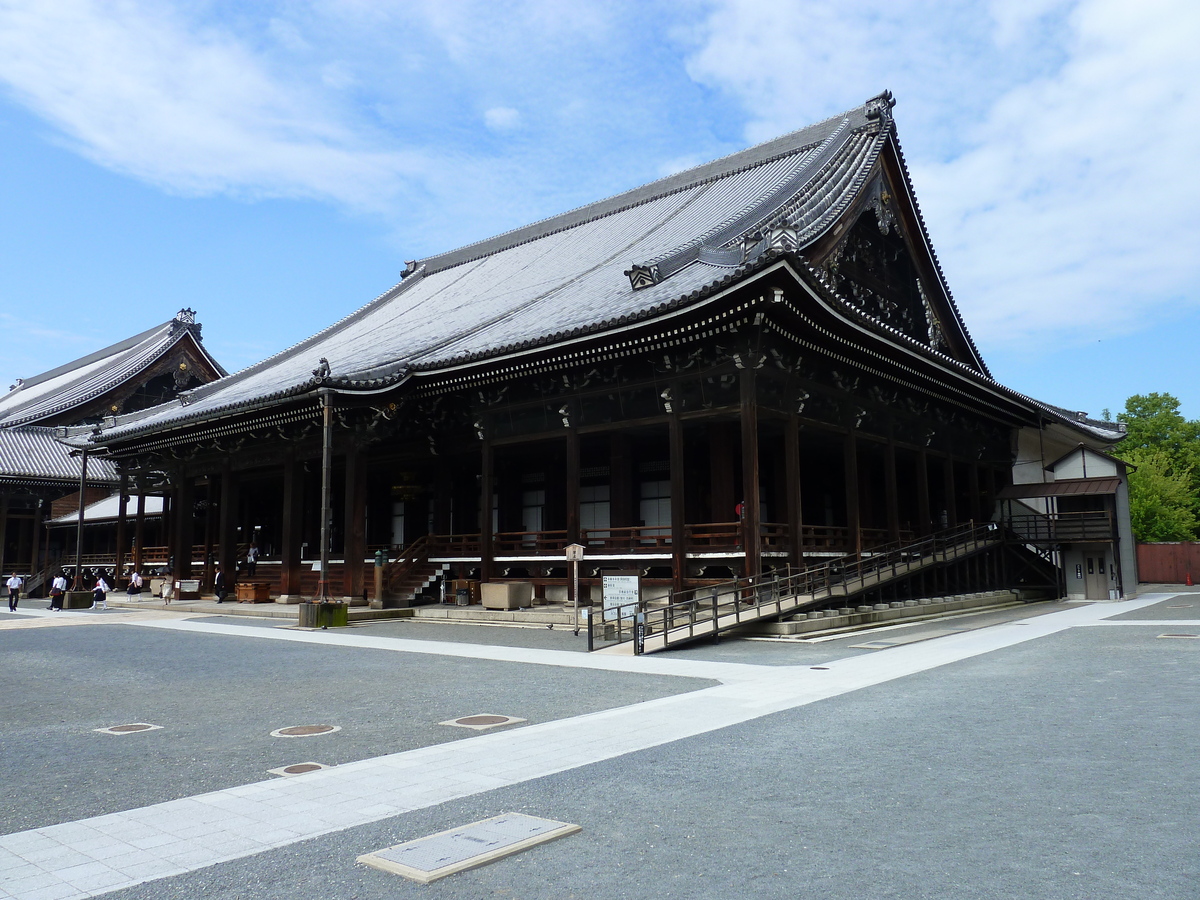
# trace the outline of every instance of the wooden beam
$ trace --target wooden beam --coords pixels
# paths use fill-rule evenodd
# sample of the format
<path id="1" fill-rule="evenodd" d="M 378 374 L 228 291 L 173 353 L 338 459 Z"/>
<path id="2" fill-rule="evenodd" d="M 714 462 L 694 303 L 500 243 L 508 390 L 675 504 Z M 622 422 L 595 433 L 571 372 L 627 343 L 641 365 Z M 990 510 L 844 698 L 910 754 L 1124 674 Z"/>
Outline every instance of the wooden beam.
<path id="1" fill-rule="evenodd" d="M 7 535 L 7 528 L 10 502 L 8 492 L 0 493 L 0 577 L 7 571 L 5 565 L 5 555 Z M 34 573 L 38 570 L 34 569 Z"/>
<path id="2" fill-rule="evenodd" d="M 754 369 L 742 369 L 740 373 L 740 417 L 741 421 L 743 510 L 742 520 L 745 557 L 745 576 L 761 575 L 760 505 L 757 399 Z"/>
<path id="3" fill-rule="evenodd" d="M 43 510 L 42 503 L 39 501 L 35 503 L 32 525 L 31 546 L 31 574 L 40 571 L 39 558 L 39 544 L 43 523 Z"/>

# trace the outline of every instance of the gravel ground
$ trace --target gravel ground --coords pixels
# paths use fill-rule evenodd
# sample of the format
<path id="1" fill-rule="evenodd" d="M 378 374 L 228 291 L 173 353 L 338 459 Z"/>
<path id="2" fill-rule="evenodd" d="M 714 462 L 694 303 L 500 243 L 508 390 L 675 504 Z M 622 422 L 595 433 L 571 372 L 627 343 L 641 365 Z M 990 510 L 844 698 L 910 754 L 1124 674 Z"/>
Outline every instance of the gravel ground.
<path id="1" fill-rule="evenodd" d="M 488 793 L 111 895 L 116 900 L 333 898 L 337 900 L 523 898 L 614 900 L 629 898 L 897 898 L 1062 898 L 1068 900 L 1200 897 L 1200 770 L 1200 642 L 1159 640 L 1153 627 L 1128 626 L 1081 628 L 631 756 Z M 505 811 L 519 811 L 582 824 L 583 833 L 426 887 L 354 864 L 356 855 Z"/>

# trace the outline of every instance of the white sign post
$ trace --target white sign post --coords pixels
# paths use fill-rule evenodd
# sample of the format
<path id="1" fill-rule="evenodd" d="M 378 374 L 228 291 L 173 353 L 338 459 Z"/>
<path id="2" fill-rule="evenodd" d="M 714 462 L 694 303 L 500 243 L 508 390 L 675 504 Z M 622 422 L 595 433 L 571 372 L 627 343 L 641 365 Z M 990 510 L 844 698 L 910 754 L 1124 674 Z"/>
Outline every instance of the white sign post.
<path id="1" fill-rule="evenodd" d="M 603 606 L 605 621 L 619 620 L 622 608 L 632 606 L 636 613 L 640 600 L 640 582 L 639 573 L 635 571 L 624 571 L 603 575 L 602 580 Z"/>
<path id="2" fill-rule="evenodd" d="M 579 578 L 578 574 L 579 562 L 584 558 L 585 546 L 578 544 L 570 544 L 565 549 L 566 560 L 571 563 L 572 571 L 572 588 L 574 600 L 574 634 L 578 635 L 580 630 L 579 603 Z"/>

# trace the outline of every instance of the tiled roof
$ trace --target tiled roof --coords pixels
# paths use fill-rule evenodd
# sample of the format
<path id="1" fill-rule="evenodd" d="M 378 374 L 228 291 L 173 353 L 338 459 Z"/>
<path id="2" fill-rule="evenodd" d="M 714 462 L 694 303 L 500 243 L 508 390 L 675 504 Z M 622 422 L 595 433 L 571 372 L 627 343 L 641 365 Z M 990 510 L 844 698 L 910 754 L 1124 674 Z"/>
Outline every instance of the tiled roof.
<path id="1" fill-rule="evenodd" d="M 187 310 L 171 320 L 127 339 L 19 383 L 0 397 L 0 427 L 38 423 L 82 405 L 112 390 L 152 365 L 174 346 L 198 329 Z M 204 349 L 200 340 L 195 341 L 217 372 L 224 374 L 224 370 Z"/>
<path id="2" fill-rule="evenodd" d="M 800 243 L 821 233 L 854 198 L 890 135 L 890 119 L 881 119 L 872 103 L 758 146 L 613 197 L 415 264 L 403 282 L 322 332 L 246 370 L 184 394 L 177 401 L 119 418 L 105 430 L 106 438 L 141 433 L 277 401 L 315 388 L 313 370 L 321 358 L 329 359 L 332 385 L 363 388 L 398 383 L 408 373 L 486 357 L 641 318 L 737 272 L 742 255 L 733 263 L 721 256 L 722 247 L 784 215 L 796 229 Z M 635 291 L 626 273 L 631 267 L 668 256 L 680 257 L 659 282 Z"/>
<path id="3" fill-rule="evenodd" d="M 447 253 L 411 263 L 402 281 L 375 300 L 305 341 L 231 376 L 187 392 L 171 403 L 117 418 L 103 430 L 107 443 L 271 406 L 324 385 L 347 390 L 383 389 L 399 384 L 412 372 L 431 371 L 520 351 L 637 321 L 697 300 L 768 263 L 779 251 L 773 237 L 786 232 L 787 249 L 800 250 L 826 233 L 861 193 L 889 140 L 904 168 L 890 115 L 891 97 L 887 93 L 840 115 L 760 145 L 618 195 Z M 971 358 L 960 361 L 877 323 L 886 336 L 1038 409 L 1049 408 L 995 384 L 983 364 L 939 272 L 938 280 Z M 1102 428 L 1071 421 L 1079 430 L 1111 441 Z M 315 377 L 321 359 L 329 360 L 327 377 Z"/>
<path id="4" fill-rule="evenodd" d="M 81 462 L 79 457 L 71 457 L 69 448 L 55 440 L 55 428 L 24 426 L 13 428 L 0 428 L 0 479 L 7 481 L 60 481 L 74 485 L 79 481 Z M 99 457 L 90 457 L 88 463 L 88 484 L 116 484 L 119 480 L 114 464 L 110 460 Z"/>

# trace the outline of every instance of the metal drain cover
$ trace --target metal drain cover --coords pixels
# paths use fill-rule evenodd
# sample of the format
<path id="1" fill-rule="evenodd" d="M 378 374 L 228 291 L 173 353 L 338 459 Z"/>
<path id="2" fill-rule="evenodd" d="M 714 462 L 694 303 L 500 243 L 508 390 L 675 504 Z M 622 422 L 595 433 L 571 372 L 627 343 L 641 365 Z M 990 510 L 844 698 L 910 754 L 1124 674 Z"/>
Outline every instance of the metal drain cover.
<path id="1" fill-rule="evenodd" d="M 115 735 L 136 733 L 153 730 L 160 730 L 164 727 L 147 723 L 130 723 L 110 727 L 94 729 L 95 732 Z"/>
<path id="2" fill-rule="evenodd" d="M 581 831 L 581 826 L 522 814 L 507 813 L 498 816 L 359 856 L 356 861 L 380 870 L 399 875 L 420 883 L 428 883 L 458 872 L 481 866 L 537 845 Z"/>
<path id="3" fill-rule="evenodd" d="M 278 737 L 306 737 L 327 734 L 342 730 L 340 726 L 324 724 L 317 724 L 313 725 L 289 726 L 271 732 L 271 736 Z"/>
<path id="4" fill-rule="evenodd" d="M 438 723 L 438 724 L 466 728 L 476 730 L 483 730 L 504 725 L 513 724 L 528 721 L 525 719 L 511 716 L 494 714 L 480 714 L 460 717 Z"/>
<path id="5" fill-rule="evenodd" d="M 1200 634 L 1192 633 L 1167 633 L 1158 635 L 1159 638 L 1170 638 L 1193 639 L 1200 638 Z"/>
<path id="6" fill-rule="evenodd" d="M 330 766 L 315 762 L 304 762 L 267 770 L 271 774 L 282 776 L 291 776 L 303 774 L 314 771 L 330 768 Z"/>

